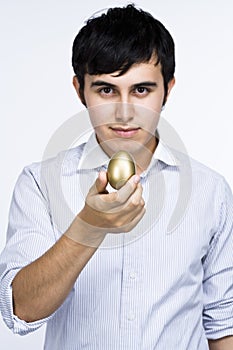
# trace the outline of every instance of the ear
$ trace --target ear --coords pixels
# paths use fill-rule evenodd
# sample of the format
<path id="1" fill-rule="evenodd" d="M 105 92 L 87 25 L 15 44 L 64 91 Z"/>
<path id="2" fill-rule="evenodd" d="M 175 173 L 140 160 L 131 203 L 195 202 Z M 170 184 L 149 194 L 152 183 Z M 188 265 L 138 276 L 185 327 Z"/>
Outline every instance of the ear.
<path id="1" fill-rule="evenodd" d="M 85 101 L 83 89 L 80 88 L 80 84 L 76 75 L 75 77 L 74 75 L 73 80 L 73 85 L 76 91 L 81 102 L 86 106 L 86 102 Z"/>
<path id="2" fill-rule="evenodd" d="M 169 81 L 168 85 L 168 89 L 166 99 L 167 99 L 171 91 L 175 84 L 175 77 L 174 77 Z"/>
<path id="3" fill-rule="evenodd" d="M 165 97 L 164 98 L 162 106 L 162 109 L 160 110 L 163 110 L 166 103 L 169 95 L 172 89 L 175 84 L 175 77 L 173 77 L 168 83 L 167 89 L 167 93 Z"/>

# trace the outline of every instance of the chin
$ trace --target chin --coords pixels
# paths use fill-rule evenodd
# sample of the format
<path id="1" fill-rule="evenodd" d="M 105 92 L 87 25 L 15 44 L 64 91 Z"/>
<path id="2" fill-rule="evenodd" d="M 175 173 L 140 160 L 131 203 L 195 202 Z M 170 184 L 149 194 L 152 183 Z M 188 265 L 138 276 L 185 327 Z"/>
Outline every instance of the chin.
<path id="1" fill-rule="evenodd" d="M 112 151 L 115 153 L 121 150 L 127 151 L 127 152 L 132 154 L 132 155 L 137 153 L 143 149 L 144 147 L 143 145 L 138 143 L 139 142 L 132 142 L 124 140 L 119 142 L 113 146 L 112 147 Z"/>

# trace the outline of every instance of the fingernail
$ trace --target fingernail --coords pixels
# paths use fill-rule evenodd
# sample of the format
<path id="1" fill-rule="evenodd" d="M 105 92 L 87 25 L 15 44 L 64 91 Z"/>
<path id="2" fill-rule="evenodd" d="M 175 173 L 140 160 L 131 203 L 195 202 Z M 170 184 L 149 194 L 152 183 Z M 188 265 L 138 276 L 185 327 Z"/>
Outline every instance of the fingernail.
<path id="1" fill-rule="evenodd" d="M 133 180 L 135 184 L 136 184 L 140 182 L 140 176 L 139 175 L 135 175 Z"/>

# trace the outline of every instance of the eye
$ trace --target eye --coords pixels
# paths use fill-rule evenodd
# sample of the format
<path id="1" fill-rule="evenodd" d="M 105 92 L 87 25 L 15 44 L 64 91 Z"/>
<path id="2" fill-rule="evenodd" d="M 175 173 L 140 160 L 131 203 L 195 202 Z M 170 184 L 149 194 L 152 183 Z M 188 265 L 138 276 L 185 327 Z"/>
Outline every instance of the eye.
<path id="1" fill-rule="evenodd" d="M 135 90 L 135 94 L 142 96 L 147 95 L 149 93 L 149 89 L 145 87 L 141 86 L 137 87 Z"/>
<path id="2" fill-rule="evenodd" d="M 147 89 L 143 87 L 138 87 L 138 89 L 137 89 L 139 93 L 145 93 L 143 92 L 147 91 Z"/>
<path id="3" fill-rule="evenodd" d="M 99 92 L 104 95 L 108 95 L 113 94 L 113 89 L 109 87 L 104 87 L 100 89 Z"/>

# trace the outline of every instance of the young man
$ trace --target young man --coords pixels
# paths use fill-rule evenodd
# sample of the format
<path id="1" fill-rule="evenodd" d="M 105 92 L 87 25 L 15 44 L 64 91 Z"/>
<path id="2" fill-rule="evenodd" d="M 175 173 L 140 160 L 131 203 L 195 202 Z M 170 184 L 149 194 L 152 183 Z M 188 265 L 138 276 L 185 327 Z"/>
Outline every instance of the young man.
<path id="1" fill-rule="evenodd" d="M 129 4 L 127 7 L 110 9 L 107 13 L 89 20 L 76 37 L 73 47 L 74 86 L 82 102 L 88 109 L 95 132 L 86 143 L 41 164 L 34 164 L 25 168 L 16 185 L 11 207 L 7 245 L 1 256 L 0 273 L 1 312 L 6 323 L 15 333 L 26 334 L 39 328 L 42 324 L 48 323 L 44 349 L 130 349 L 229 350 L 233 348 L 233 256 L 233 199 L 229 187 L 221 176 L 202 165 L 176 152 L 172 154 L 170 149 L 163 144 L 156 132 L 160 112 L 174 85 L 174 42 L 165 27 L 149 14 Z M 109 158 L 120 149 L 130 152 L 135 159 L 137 171 L 120 190 L 109 192 L 106 170 Z M 180 187 L 179 176 L 182 166 L 191 178 L 192 191 L 182 219 L 171 234 L 167 234 L 167 227 L 179 196 Z M 64 203 L 64 197 L 75 216 L 72 220 Z M 83 196 L 81 183 L 91 189 Z M 161 183 L 165 183 L 166 191 L 161 190 Z"/>

